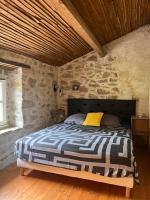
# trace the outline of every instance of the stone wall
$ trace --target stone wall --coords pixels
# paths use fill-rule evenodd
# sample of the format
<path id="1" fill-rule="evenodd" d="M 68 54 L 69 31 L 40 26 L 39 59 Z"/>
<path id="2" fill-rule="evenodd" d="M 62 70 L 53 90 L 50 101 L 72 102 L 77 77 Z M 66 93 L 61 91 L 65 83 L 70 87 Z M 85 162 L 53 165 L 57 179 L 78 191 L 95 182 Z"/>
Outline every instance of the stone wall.
<path id="1" fill-rule="evenodd" d="M 61 97 L 58 98 L 58 103 L 60 108 L 66 108 L 66 101 L 69 97 L 78 98 L 98 98 L 129 99 L 135 98 L 138 100 L 137 105 L 137 113 L 144 113 L 148 116 L 149 90 L 149 85 L 150 63 L 150 25 L 147 25 L 123 37 L 112 42 L 105 46 L 107 53 L 106 57 L 100 58 L 94 51 L 59 68 L 58 76 L 59 84 L 63 89 L 63 93 Z M 72 84 L 80 84 L 80 88 L 79 91 L 72 91 Z"/>
<path id="2" fill-rule="evenodd" d="M 45 127 L 53 123 L 51 117 L 50 111 L 56 108 L 57 107 L 56 96 L 56 95 L 53 90 L 53 82 L 57 82 L 57 68 L 52 66 L 47 65 L 39 62 L 35 60 L 32 60 L 33 63 L 27 63 L 33 68 L 29 69 L 23 69 L 22 75 L 23 87 L 23 103 L 22 101 L 23 111 L 24 127 L 31 127 L 40 128 Z"/>
<path id="3" fill-rule="evenodd" d="M 50 111 L 56 108 L 57 104 L 56 100 L 56 96 L 53 91 L 53 82 L 57 81 L 57 68 L 40 62 L 36 60 L 30 58 L 6 51 L 0 49 L 0 57 L 9 59 L 15 61 L 21 62 L 27 64 L 31 66 L 31 69 L 17 69 L 17 70 L 11 72 L 7 72 L 7 77 L 11 77 L 10 78 L 7 84 L 9 90 L 8 101 L 9 103 L 8 108 L 10 112 L 8 117 L 15 120 L 16 114 L 17 113 L 13 112 L 16 108 L 16 106 L 21 108 L 23 120 L 23 128 L 19 128 L 19 129 L 15 131 L 11 131 L 4 133 L 0 135 L 0 169 L 15 161 L 14 148 L 15 141 L 19 138 L 30 133 L 34 131 L 48 126 L 53 123 L 51 118 Z M 15 101 L 19 98 L 21 94 L 21 101 Z M 13 98 L 13 95 L 15 95 L 16 99 Z"/>
<path id="4" fill-rule="evenodd" d="M 115 62 L 116 57 L 108 56 L 106 57 L 104 63 L 100 62 L 98 57 L 96 53 L 92 52 L 80 58 L 66 65 L 59 68 L 59 85 L 61 85 L 63 89 L 63 92 L 62 97 L 58 98 L 60 108 L 61 107 L 66 107 L 66 100 L 71 97 L 76 98 L 109 98 L 117 98 L 120 92 L 119 81 L 118 72 L 117 74 L 116 68 L 112 66 L 112 62 Z M 75 84 L 80 85 L 79 89 L 78 91 L 74 91 L 71 87 Z"/>

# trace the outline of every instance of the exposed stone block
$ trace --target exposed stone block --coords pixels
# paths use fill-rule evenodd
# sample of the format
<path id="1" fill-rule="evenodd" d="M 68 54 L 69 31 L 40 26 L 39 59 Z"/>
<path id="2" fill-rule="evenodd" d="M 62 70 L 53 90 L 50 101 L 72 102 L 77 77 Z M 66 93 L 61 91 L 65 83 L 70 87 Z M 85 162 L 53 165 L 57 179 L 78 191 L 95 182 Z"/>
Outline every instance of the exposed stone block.
<path id="1" fill-rule="evenodd" d="M 70 64 L 66 66 L 66 70 L 72 70 L 73 68 L 74 67 Z"/>
<path id="2" fill-rule="evenodd" d="M 35 106 L 35 102 L 31 100 L 24 100 L 23 103 L 23 108 L 27 108 L 34 107 Z"/>
<path id="3" fill-rule="evenodd" d="M 97 61 L 97 56 L 95 55 L 93 55 L 89 57 L 88 56 L 87 61 Z"/>
<path id="4" fill-rule="evenodd" d="M 117 79 L 110 78 L 109 81 L 112 82 L 117 82 L 119 80 Z"/>
<path id="5" fill-rule="evenodd" d="M 97 89 L 97 93 L 101 95 L 106 95 L 110 94 L 110 92 L 106 90 L 102 89 Z"/>
<path id="6" fill-rule="evenodd" d="M 97 82 L 101 83 L 107 83 L 108 81 L 108 79 L 102 79 Z"/>
<path id="7" fill-rule="evenodd" d="M 119 92 L 119 89 L 116 87 L 115 87 L 111 89 L 115 92 Z"/>
<path id="8" fill-rule="evenodd" d="M 91 80 L 88 85 L 90 87 L 99 87 L 99 85 L 97 81 L 93 80 Z"/>
<path id="9" fill-rule="evenodd" d="M 103 78 L 107 78 L 111 75 L 110 74 L 109 72 L 104 72 L 103 76 L 101 77 Z"/>
<path id="10" fill-rule="evenodd" d="M 72 79 L 73 77 L 74 76 L 70 73 L 64 73 L 64 75 L 63 73 L 61 77 L 64 78 Z"/>
<path id="11" fill-rule="evenodd" d="M 72 80 L 74 81 L 71 81 L 71 85 L 80 85 L 80 82 L 76 80 Z"/>
<path id="12" fill-rule="evenodd" d="M 94 94 L 89 94 L 88 97 L 89 98 L 93 99 L 97 99 L 99 97 Z"/>
<path id="13" fill-rule="evenodd" d="M 116 60 L 116 57 L 114 57 L 110 55 L 108 57 L 108 61 L 111 62 Z"/>
<path id="14" fill-rule="evenodd" d="M 68 83 L 67 81 L 61 80 L 60 83 L 62 86 L 65 85 L 69 84 Z"/>
<path id="15" fill-rule="evenodd" d="M 33 88 L 34 87 L 36 83 L 36 79 L 30 78 L 29 77 L 28 82 L 30 87 Z"/>
<path id="16" fill-rule="evenodd" d="M 79 88 L 80 92 L 86 92 L 84 93 L 88 92 L 88 88 L 84 86 L 80 86 L 80 90 Z"/>

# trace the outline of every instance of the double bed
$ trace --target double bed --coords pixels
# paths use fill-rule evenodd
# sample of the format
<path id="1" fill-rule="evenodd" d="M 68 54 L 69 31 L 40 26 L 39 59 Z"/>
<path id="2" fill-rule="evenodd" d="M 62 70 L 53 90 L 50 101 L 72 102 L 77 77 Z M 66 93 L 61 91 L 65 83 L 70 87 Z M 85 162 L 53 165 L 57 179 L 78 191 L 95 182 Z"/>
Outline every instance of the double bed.
<path id="1" fill-rule="evenodd" d="M 39 170 L 58 174 L 101 182 L 126 187 L 126 196 L 130 196 L 130 189 L 133 188 L 134 180 L 138 181 L 138 174 L 136 168 L 136 163 L 133 151 L 132 134 L 130 130 L 131 115 L 135 115 L 136 109 L 136 100 L 116 100 L 82 99 L 68 99 L 68 115 L 70 116 L 77 113 L 102 112 L 117 115 L 121 120 L 121 125 L 117 127 L 110 127 L 103 126 L 97 127 L 85 126 L 73 123 L 60 123 L 36 132 L 19 139 L 16 143 L 17 166 L 20 167 L 23 175 L 25 169 Z"/>

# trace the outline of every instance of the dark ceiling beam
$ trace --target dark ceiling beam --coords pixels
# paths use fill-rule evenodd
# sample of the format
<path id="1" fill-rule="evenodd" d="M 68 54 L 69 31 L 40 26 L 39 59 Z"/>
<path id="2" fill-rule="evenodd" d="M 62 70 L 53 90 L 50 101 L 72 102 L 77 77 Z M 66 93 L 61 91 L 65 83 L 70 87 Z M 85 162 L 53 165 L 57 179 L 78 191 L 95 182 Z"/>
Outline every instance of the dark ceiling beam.
<path id="1" fill-rule="evenodd" d="M 29 70 L 30 66 L 25 64 L 13 61 L 2 58 L 0 58 L 0 68 L 13 68 L 13 69 L 18 67 L 27 68 L 28 68 Z"/>
<path id="2" fill-rule="evenodd" d="M 101 45 L 87 25 L 84 21 L 82 17 L 81 17 L 76 9 L 73 5 L 70 0 L 51 0 L 52 3 L 55 8 L 69 25 L 86 41 L 101 57 L 105 56 L 105 53 Z"/>

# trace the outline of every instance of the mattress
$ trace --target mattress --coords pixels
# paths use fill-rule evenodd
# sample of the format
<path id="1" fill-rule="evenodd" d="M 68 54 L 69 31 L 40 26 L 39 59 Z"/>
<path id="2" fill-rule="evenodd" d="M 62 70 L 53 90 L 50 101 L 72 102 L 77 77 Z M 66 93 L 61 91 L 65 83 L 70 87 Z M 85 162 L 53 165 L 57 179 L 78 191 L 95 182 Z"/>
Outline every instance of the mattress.
<path id="1" fill-rule="evenodd" d="M 118 127 L 114 128 L 110 127 L 90 127 L 73 124 L 60 123 L 36 132 L 26 136 L 16 141 L 16 153 L 17 157 L 23 160 L 36 163 L 59 167 L 68 169 L 73 170 L 86 171 L 97 174 L 110 177 L 126 177 L 133 176 L 138 182 L 138 174 L 136 168 L 136 163 L 135 158 L 133 154 L 133 148 L 132 137 L 130 129 L 126 127 Z"/>

